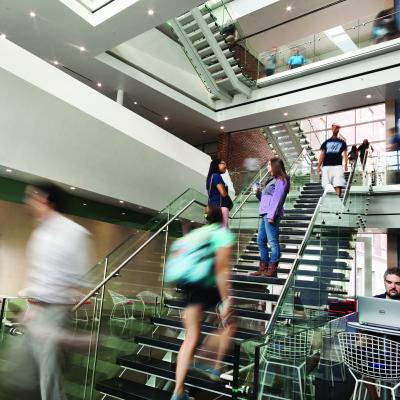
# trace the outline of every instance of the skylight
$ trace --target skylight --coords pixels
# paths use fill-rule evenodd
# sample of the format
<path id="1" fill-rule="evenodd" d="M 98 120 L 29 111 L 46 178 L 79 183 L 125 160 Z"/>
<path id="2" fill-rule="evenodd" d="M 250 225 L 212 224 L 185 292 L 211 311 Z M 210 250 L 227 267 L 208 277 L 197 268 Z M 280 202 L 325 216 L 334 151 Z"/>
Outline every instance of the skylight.
<path id="1" fill-rule="evenodd" d="M 110 3 L 111 3 L 118 0 L 76 0 L 92 12 L 94 12 L 105 6 Z"/>
<path id="2" fill-rule="evenodd" d="M 332 28 L 325 31 L 326 36 L 340 49 L 345 53 L 354 50 L 358 49 L 357 45 L 353 42 L 349 35 L 346 32 L 342 26 L 341 25 Z"/>

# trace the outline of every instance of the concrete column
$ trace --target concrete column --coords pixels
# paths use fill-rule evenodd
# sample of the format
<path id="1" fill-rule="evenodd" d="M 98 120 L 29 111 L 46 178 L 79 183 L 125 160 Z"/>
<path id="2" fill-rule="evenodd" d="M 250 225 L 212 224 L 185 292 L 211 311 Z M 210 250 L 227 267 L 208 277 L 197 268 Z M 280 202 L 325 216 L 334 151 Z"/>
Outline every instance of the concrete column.
<path id="1" fill-rule="evenodd" d="M 387 264 L 388 268 L 393 267 L 399 267 L 400 265 L 400 235 L 396 234 L 388 234 L 387 237 Z"/>
<path id="2" fill-rule="evenodd" d="M 124 93 L 124 91 L 122 89 L 118 89 L 117 93 L 117 97 L 116 99 L 117 103 L 123 105 Z"/>

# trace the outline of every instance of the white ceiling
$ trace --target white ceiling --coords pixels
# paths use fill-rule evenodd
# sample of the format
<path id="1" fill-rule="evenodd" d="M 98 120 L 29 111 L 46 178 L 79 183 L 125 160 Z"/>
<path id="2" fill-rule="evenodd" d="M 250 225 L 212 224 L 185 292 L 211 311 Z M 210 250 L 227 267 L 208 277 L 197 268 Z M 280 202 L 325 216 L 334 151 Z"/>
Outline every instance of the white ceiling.
<path id="1" fill-rule="evenodd" d="M 115 98 L 118 88 L 125 91 L 125 106 L 190 143 L 197 144 L 214 141 L 220 131 L 215 119 L 210 118 L 179 102 L 127 74 L 96 59 L 99 55 L 180 14 L 193 7 L 202 4 L 204 0 L 141 0 L 104 22 L 96 26 L 91 25 L 58 0 L 0 0 L 0 33 L 5 33 L 10 40 L 49 62 L 56 60 L 60 63 L 59 68 L 100 91 L 109 97 Z M 261 10 L 241 18 L 240 23 L 246 34 L 250 34 L 282 22 L 333 2 L 333 0 L 281 0 Z M 281 30 L 290 34 L 284 40 L 294 39 L 307 36 L 307 31 L 316 32 L 332 26 L 321 26 L 319 16 L 314 14 L 310 19 L 299 18 L 297 25 L 285 25 L 280 31 L 269 31 L 268 37 L 257 36 L 258 43 L 252 39 L 252 45 L 262 50 L 282 40 Z M 368 15 L 383 3 L 383 0 L 346 0 L 338 5 L 328 11 L 331 25 L 353 20 L 354 14 Z M 306 116 L 310 111 L 305 104 L 298 104 L 296 110 L 296 115 Z M 350 3 L 352 12 L 338 13 L 342 6 L 347 10 Z M 155 9 L 155 16 L 146 15 L 149 8 Z M 30 18 L 29 13 L 32 9 L 37 13 L 36 18 Z M 336 99 L 332 106 L 340 108 L 341 102 Z M 285 9 L 289 3 L 293 8 L 289 14 Z M 78 46 L 84 46 L 88 51 L 80 52 Z M 168 115 L 170 120 L 165 122 L 161 116 Z M 103 83 L 101 88 L 96 87 L 97 82 Z M 235 130 L 235 126 L 229 125 L 229 130 Z M 134 101 L 138 101 L 139 105 L 134 105 Z"/>

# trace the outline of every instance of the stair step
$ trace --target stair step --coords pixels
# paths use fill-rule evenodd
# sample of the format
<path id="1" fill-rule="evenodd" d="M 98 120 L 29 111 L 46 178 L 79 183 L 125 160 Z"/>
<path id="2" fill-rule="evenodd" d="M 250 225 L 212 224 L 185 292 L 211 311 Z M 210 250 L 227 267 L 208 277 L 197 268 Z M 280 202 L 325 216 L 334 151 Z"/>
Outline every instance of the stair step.
<path id="1" fill-rule="evenodd" d="M 135 337 L 135 342 L 138 344 L 167 351 L 178 352 L 183 342 L 183 340 L 177 338 L 160 335 L 148 336 L 143 336 L 139 335 Z M 201 346 L 198 346 L 196 350 L 196 355 L 200 358 L 211 360 L 215 360 L 217 355 L 215 352 L 203 350 Z M 227 364 L 234 364 L 234 356 L 231 354 L 226 354 L 224 358 L 223 362 Z"/>
<path id="2" fill-rule="evenodd" d="M 262 276 L 261 277 L 253 276 L 245 274 L 237 274 L 233 273 L 230 278 L 229 280 L 230 282 L 245 283 L 249 283 L 259 285 L 273 284 L 274 285 L 283 285 L 287 279 Z"/>
<path id="3" fill-rule="evenodd" d="M 323 268 L 315 271 L 300 269 L 296 271 L 296 276 L 308 276 L 313 277 L 317 280 L 322 279 L 339 280 L 343 282 L 347 280 L 346 276 L 342 273 L 330 272 L 331 268 Z M 236 267 L 238 270 L 245 271 L 258 271 L 258 265 L 241 264 L 237 264 Z M 287 268 L 279 266 L 278 270 L 278 274 L 288 274 L 291 270 L 291 268 Z M 352 269 L 347 269 L 350 270 Z"/>
<path id="4" fill-rule="evenodd" d="M 256 320 L 265 321 L 269 320 L 270 316 L 270 315 L 262 312 L 245 308 L 239 307 L 234 307 L 234 312 L 236 317 Z M 169 299 L 164 302 L 167 307 L 183 309 L 185 306 L 183 301 L 178 299 Z M 209 312 L 213 313 L 216 311 L 211 311 Z"/>
<path id="5" fill-rule="evenodd" d="M 229 295 L 234 298 L 249 300 L 266 301 L 276 302 L 279 298 L 279 295 L 258 291 L 250 290 L 244 290 L 232 289 L 229 291 Z"/>
<path id="6" fill-rule="evenodd" d="M 280 224 L 280 228 L 286 228 L 290 227 L 295 228 L 308 228 L 309 224 L 309 222 L 299 222 L 296 220 L 282 220 Z"/>
<path id="7" fill-rule="evenodd" d="M 332 258 L 334 257 L 338 259 L 352 259 L 351 255 L 347 252 L 342 250 L 331 250 L 324 248 L 322 250 L 314 249 L 306 249 L 303 255 L 322 255 L 323 257 Z M 243 254 L 247 255 L 250 254 L 259 256 L 259 250 L 258 246 L 251 245 L 246 248 L 246 253 Z M 281 245 L 281 252 L 285 253 L 298 254 L 298 248 L 287 248 Z"/>
<path id="8" fill-rule="evenodd" d="M 327 257 L 320 260 L 305 259 L 301 259 L 300 265 L 319 266 L 329 268 L 349 268 L 346 262 L 335 261 L 335 257 Z M 259 254 L 252 255 L 242 254 L 239 259 L 250 261 L 259 261 Z M 281 263 L 293 264 L 294 258 L 281 257 L 280 262 Z"/>
<path id="9" fill-rule="evenodd" d="M 284 216 L 281 221 L 310 221 L 312 217 L 311 215 L 304 215 L 300 214 L 300 215 L 289 214 Z"/>
<path id="10" fill-rule="evenodd" d="M 184 329 L 181 319 L 177 318 L 170 317 L 166 318 L 158 317 L 152 317 L 151 321 L 153 324 L 170 328 L 178 329 L 180 330 Z M 235 339 L 242 340 L 246 340 L 254 338 L 260 335 L 261 332 L 254 330 L 247 329 L 240 327 L 236 330 Z M 204 334 L 208 334 L 212 333 L 218 329 L 219 327 L 215 325 L 203 322 L 201 326 L 201 332 Z"/>
<path id="11" fill-rule="evenodd" d="M 96 383 L 96 390 L 102 393 L 118 398 L 126 400 L 151 400 L 155 399 L 160 400 L 170 400 L 171 396 L 171 393 L 160 389 L 148 386 L 144 384 L 122 378 L 114 378 L 101 381 Z"/>
<path id="12" fill-rule="evenodd" d="M 129 355 L 118 357 L 117 362 L 120 366 L 142 373 L 156 376 L 168 380 L 175 381 L 175 372 L 176 364 L 148 357 L 136 355 Z M 227 395 L 231 395 L 231 390 L 226 388 L 224 383 L 218 382 L 213 382 L 212 380 L 196 376 L 190 370 L 185 381 L 186 385 L 199 388 L 205 390 L 220 394 Z"/>

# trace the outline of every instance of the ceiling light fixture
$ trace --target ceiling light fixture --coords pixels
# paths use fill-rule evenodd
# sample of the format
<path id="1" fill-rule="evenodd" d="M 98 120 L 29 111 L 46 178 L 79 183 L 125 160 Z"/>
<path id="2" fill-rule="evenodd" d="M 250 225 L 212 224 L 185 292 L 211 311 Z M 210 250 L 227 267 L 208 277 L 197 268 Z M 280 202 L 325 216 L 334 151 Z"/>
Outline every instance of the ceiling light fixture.
<path id="1" fill-rule="evenodd" d="M 9 168 L 8 169 L 7 167 L 6 172 L 11 173 L 13 172 L 13 170 Z"/>
<path id="2" fill-rule="evenodd" d="M 69 188 L 72 190 L 76 190 L 76 188 L 72 186 Z"/>
<path id="3" fill-rule="evenodd" d="M 98 82 L 97 85 L 97 87 L 102 87 L 102 83 L 100 82 Z"/>
<path id="4" fill-rule="evenodd" d="M 29 15 L 31 18 L 35 18 L 36 17 L 36 13 L 34 11 L 30 11 Z"/>
<path id="5" fill-rule="evenodd" d="M 7 34 L 4 33 L 0 34 L 0 39 L 6 39 L 6 35 Z"/>
<path id="6" fill-rule="evenodd" d="M 122 200 L 120 200 L 119 203 L 122 204 L 125 202 Z"/>
<path id="7" fill-rule="evenodd" d="M 120 213 L 123 215 L 126 215 L 126 213 L 124 212 Z"/>
<path id="8" fill-rule="evenodd" d="M 202 133 L 206 133 L 206 130 L 203 130 Z"/>
<path id="9" fill-rule="evenodd" d="M 292 7 L 293 6 L 289 5 L 286 7 L 286 11 L 290 12 L 291 10 L 292 12 Z"/>
<path id="10" fill-rule="evenodd" d="M 83 203 L 83 206 L 87 206 L 87 203 Z"/>
<path id="11" fill-rule="evenodd" d="M 79 49 L 82 53 L 83 52 L 87 50 L 86 49 L 84 46 L 80 46 Z"/>
<path id="12" fill-rule="evenodd" d="M 56 60 L 54 60 L 53 63 L 55 65 L 59 65 L 59 62 Z"/>
<path id="13" fill-rule="evenodd" d="M 284 116 L 288 116 L 288 113 L 286 112 L 283 113 Z"/>
<path id="14" fill-rule="evenodd" d="M 154 14 L 154 10 L 153 9 L 149 9 L 148 11 L 148 15 L 153 16 Z"/>
<path id="15" fill-rule="evenodd" d="M 366 97 L 367 99 L 371 99 L 372 97 L 372 95 L 371 94 L 367 94 Z"/>
<path id="16" fill-rule="evenodd" d="M 136 105 L 139 103 L 136 101 L 134 101 L 133 104 Z"/>
<path id="17" fill-rule="evenodd" d="M 164 118 L 165 121 L 168 121 L 169 119 L 168 115 L 167 117 L 166 115 Z"/>
<path id="18" fill-rule="evenodd" d="M 220 129 L 223 130 L 226 128 L 224 126 L 220 126 Z"/>

